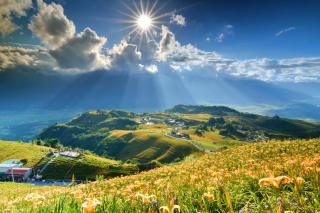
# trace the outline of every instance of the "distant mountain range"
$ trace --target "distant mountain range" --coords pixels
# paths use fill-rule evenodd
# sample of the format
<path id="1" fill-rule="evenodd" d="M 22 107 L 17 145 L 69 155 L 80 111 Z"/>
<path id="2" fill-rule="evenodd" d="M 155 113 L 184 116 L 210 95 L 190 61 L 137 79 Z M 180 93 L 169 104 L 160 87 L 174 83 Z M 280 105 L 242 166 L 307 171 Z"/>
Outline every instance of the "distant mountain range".
<path id="1" fill-rule="evenodd" d="M 256 80 L 226 79 L 216 77 L 204 78 L 206 77 L 183 76 L 180 73 L 139 75 L 133 74 L 113 74 L 107 71 L 97 71 L 88 73 L 75 75 L 53 75 L 37 73 L 0 72 L 0 102 L 1 100 L 0 110 L 27 109 L 63 109 L 67 108 L 94 109 L 133 109 L 142 108 L 148 111 L 163 110 L 177 104 L 194 104 L 201 103 L 245 105 L 260 104 L 262 103 L 276 105 L 290 104 L 294 100 L 312 101 L 313 97 L 309 95 L 281 87 L 274 84 Z"/>

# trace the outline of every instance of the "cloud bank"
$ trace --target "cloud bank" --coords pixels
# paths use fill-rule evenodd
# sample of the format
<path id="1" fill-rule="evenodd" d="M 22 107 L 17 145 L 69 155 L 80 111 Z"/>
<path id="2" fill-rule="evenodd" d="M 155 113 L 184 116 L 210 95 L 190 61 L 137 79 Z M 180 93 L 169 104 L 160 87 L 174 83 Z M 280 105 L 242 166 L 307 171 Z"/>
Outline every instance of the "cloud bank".
<path id="1" fill-rule="evenodd" d="M 64 72 L 85 72 L 103 69 L 117 72 L 146 73 L 160 73 L 162 64 L 174 71 L 185 72 L 195 75 L 216 76 L 226 76 L 234 78 L 242 78 L 257 79 L 265 81 L 283 81 L 302 82 L 319 81 L 320 75 L 320 57 L 285 59 L 279 60 L 264 58 L 260 59 L 234 60 L 228 59 L 214 51 L 210 52 L 201 50 L 191 44 L 181 45 L 172 31 L 165 25 L 161 25 L 161 32 L 152 32 L 156 40 L 150 39 L 146 32 L 132 32 L 121 40 L 119 44 L 115 44 L 109 49 L 105 48 L 108 39 L 98 35 L 94 30 L 87 28 L 76 34 L 76 28 L 73 22 L 67 18 L 61 5 L 54 3 L 47 4 L 41 0 L 37 0 L 37 14 L 32 16 L 28 28 L 48 47 L 30 46 L 13 47 L 5 46 L 0 47 L 0 70 L 28 67 L 36 69 L 52 69 Z M 13 16 L 20 17 L 26 15 L 26 10 L 32 7 L 32 0 L 3 0 L 0 4 L 0 31 L 4 36 L 18 28 L 12 21 Z M 226 37 L 234 34 L 232 25 L 225 25 L 223 29 L 214 41 L 223 42 Z M 170 23 L 182 26 L 186 26 L 185 18 L 180 15 L 171 14 Z M 281 31 L 277 35 L 296 28 L 292 27 Z M 205 41 L 212 41 L 209 37 Z"/>
<path id="2" fill-rule="evenodd" d="M 32 8 L 32 0 L 1 0 L 0 3 L 0 33 L 1 33 L 3 37 L 7 35 L 20 28 L 21 27 L 17 26 L 12 20 L 14 16 L 19 18 L 22 16 L 26 16 L 26 11 L 31 8 Z"/>

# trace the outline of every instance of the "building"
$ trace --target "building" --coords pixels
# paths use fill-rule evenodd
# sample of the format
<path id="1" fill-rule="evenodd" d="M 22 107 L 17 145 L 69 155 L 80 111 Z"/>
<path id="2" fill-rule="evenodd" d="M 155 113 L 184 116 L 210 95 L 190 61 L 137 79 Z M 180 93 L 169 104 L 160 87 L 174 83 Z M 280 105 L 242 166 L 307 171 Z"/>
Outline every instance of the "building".
<path id="1" fill-rule="evenodd" d="M 13 168 L 8 171 L 7 171 L 5 175 L 8 177 L 11 177 L 13 172 L 14 179 L 15 178 L 25 178 L 25 179 L 30 177 L 32 174 L 32 169 L 30 168 Z"/>
<path id="2" fill-rule="evenodd" d="M 18 159 L 10 159 L 5 161 L 0 164 L 0 177 L 1 179 L 5 179 L 5 178 L 7 171 L 8 171 L 13 168 L 22 168 L 23 166 L 23 164 L 19 164 L 20 162 L 20 160 Z"/>
<path id="3" fill-rule="evenodd" d="M 180 126 L 184 126 L 186 124 L 183 122 L 177 122 L 176 125 Z"/>

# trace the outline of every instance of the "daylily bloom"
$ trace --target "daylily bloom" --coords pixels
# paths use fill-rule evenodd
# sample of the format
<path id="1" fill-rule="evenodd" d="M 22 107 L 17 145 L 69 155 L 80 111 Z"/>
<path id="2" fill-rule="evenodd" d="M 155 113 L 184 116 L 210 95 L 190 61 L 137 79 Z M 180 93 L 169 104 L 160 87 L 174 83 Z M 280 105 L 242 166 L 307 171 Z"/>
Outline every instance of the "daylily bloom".
<path id="1" fill-rule="evenodd" d="M 207 193 L 203 193 L 205 194 L 201 197 L 207 197 L 209 202 L 211 198 L 214 199 L 214 195 L 209 192 Z"/>
<path id="2" fill-rule="evenodd" d="M 25 200 L 34 203 L 32 202 L 36 202 L 40 199 L 46 200 L 45 199 L 45 197 L 37 195 L 38 194 L 32 193 L 26 196 Z"/>
<path id="3" fill-rule="evenodd" d="M 175 208 L 176 209 L 177 209 L 179 213 L 180 211 L 180 206 L 179 205 L 175 205 L 170 209 L 169 207 L 165 206 L 160 207 L 159 211 L 160 210 L 161 211 L 162 209 L 162 213 L 165 213 L 167 211 L 169 213 L 173 213 Z"/>
<path id="4" fill-rule="evenodd" d="M 302 166 L 309 167 L 314 167 L 312 166 L 316 165 L 316 161 L 308 161 L 301 163 Z"/>
<path id="5" fill-rule="evenodd" d="M 83 213 L 88 213 L 95 212 L 96 205 L 101 205 L 101 202 L 94 198 L 95 199 L 90 198 L 86 198 L 87 201 L 86 202 L 82 204 Z"/>
<path id="6" fill-rule="evenodd" d="M 138 196 L 142 197 L 143 202 L 146 203 L 149 199 L 150 197 L 152 201 L 154 201 L 152 200 L 156 198 L 156 196 L 154 195 L 149 195 L 151 196 L 147 195 L 143 195 L 139 193 L 135 196 L 139 197 Z"/>
<path id="7" fill-rule="evenodd" d="M 259 180 L 259 184 L 262 189 L 265 185 L 270 185 L 270 184 L 277 188 L 279 188 L 279 185 L 282 180 L 284 184 L 291 182 L 292 182 L 291 178 L 287 176 L 281 176 L 274 178 L 275 177 L 264 178 Z"/>

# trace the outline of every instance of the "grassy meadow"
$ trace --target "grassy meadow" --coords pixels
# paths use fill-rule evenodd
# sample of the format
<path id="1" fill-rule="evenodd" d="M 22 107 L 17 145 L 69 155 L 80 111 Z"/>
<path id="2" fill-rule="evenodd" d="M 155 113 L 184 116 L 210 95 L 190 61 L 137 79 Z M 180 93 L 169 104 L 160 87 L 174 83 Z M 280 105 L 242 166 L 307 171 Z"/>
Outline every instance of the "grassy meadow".
<path id="1" fill-rule="evenodd" d="M 114 177 L 116 176 L 133 174 L 138 171 L 138 167 L 134 165 L 119 165 L 121 161 L 117 161 L 96 156 L 83 154 L 83 155 L 77 158 L 71 158 L 59 157 L 51 163 L 48 166 L 41 174 L 43 178 L 54 179 L 59 179 L 72 178 L 73 175 L 75 175 L 76 179 L 86 180 L 87 177 L 90 180 L 95 180 L 97 175 L 102 175 L 105 177 Z M 13 159 L 19 159 L 23 162 L 27 162 L 23 167 L 27 167 L 30 165 L 35 168 L 35 170 L 41 169 L 45 163 L 49 161 L 52 157 L 47 157 L 43 158 L 42 156 L 46 154 L 43 150 L 47 150 L 51 148 L 44 146 L 33 145 L 29 143 L 15 142 L 4 141 L 0 141 L 0 163 L 6 160 Z M 114 165 L 112 169 L 108 169 L 110 165 Z"/>
<path id="2" fill-rule="evenodd" d="M 98 181 L 72 187 L 61 188 L 53 187 L 32 187 L 21 184 L 21 194 L 13 196 L 8 193 L 12 185 L 0 184 L 1 199 L 0 204 L 0 211 L 15 212 L 129 212 L 167 212 L 171 213 L 176 212 L 265 212 L 318 212 L 320 208 L 320 153 L 319 138 L 309 140 L 273 141 L 265 143 L 256 143 L 228 149 L 222 152 L 214 154 L 206 154 L 199 158 L 186 158 L 184 162 L 175 165 L 163 167 L 139 174 Z"/>
<path id="3" fill-rule="evenodd" d="M 146 163 L 150 161 L 155 160 L 165 163 L 170 163 L 176 158 L 183 158 L 192 154 L 200 154 L 200 151 L 193 145 L 188 142 L 181 140 L 165 136 L 157 127 L 157 125 L 150 125 L 150 129 L 134 130 L 136 131 L 118 130 L 112 131 L 111 137 L 121 137 L 128 141 L 128 145 L 123 149 L 116 155 L 116 159 L 135 159 L 141 163 Z"/>
<path id="4" fill-rule="evenodd" d="M 13 159 L 18 159 L 22 160 L 24 159 L 26 163 L 25 166 L 26 167 L 30 165 L 34 167 L 40 167 L 46 163 L 51 158 L 42 158 L 42 156 L 46 153 L 42 151 L 44 150 L 48 150 L 50 148 L 43 146 L 38 146 L 27 143 L 18 142 L 14 142 L 4 141 L 0 140 L 0 163 L 6 160 Z"/>
<path id="5" fill-rule="evenodd" d="M 97 175 L 99 176 L 103 175 L 104 177 L 109 178 L 117 176 L 134 174 L 138 171 L 138 167 L 134 165 L 127 165 L 129 164 L 119 165 L 118 161 L 103 158 L 89 155 L 84 155 L 74 159 L 71 158 L 59 157 L 54 161 L 50 164 L 48 166 L 42 173 L 44 179 L 48 178 L 49 179 L 63 179 L 67 178 L 71 179 L 73 175 L 77 179 L 84 180 L 88 179 L 91 180 L 95 180 Z M 109 168 L 110 165 L 113 165 L 113 169 Z"/>

